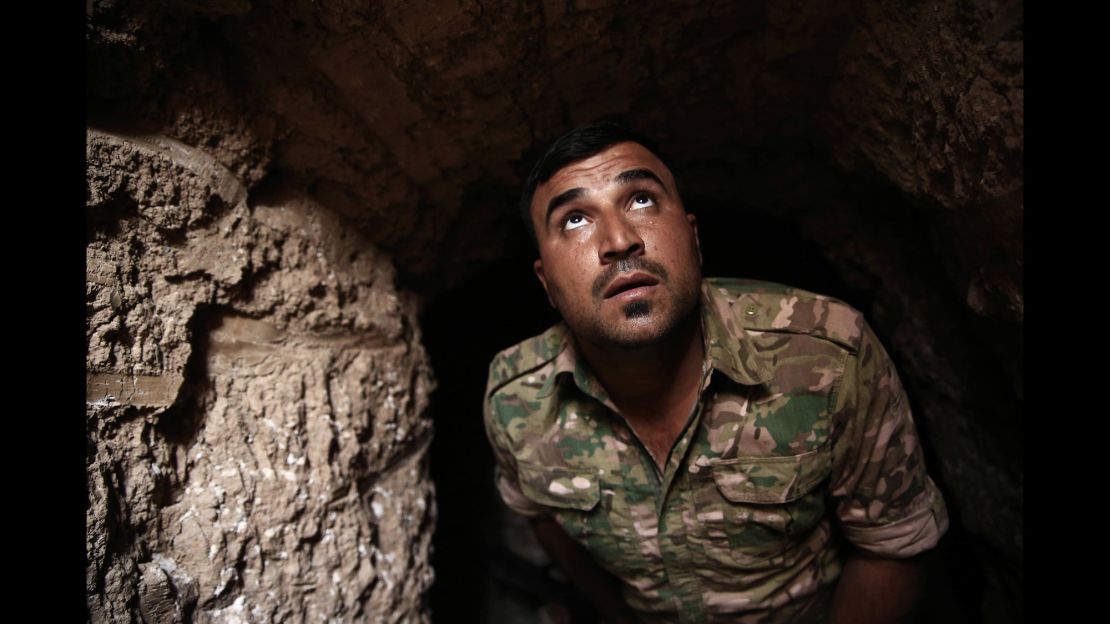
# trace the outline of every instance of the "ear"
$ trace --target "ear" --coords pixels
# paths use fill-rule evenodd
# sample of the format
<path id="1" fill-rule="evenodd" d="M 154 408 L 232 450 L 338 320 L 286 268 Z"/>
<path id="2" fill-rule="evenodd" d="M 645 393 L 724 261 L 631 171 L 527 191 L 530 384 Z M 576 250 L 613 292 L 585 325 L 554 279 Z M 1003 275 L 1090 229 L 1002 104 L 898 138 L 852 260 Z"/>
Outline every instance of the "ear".
<path id="1" fill-rule="evenodd" d="M 544 289 L 549 301 L 549 303 L 554 309 L 555 305 L 550 294 L 544 271 L 542 258 L 538 258 L 534 261 L 533 268 L 536 275 Z"/>
<path id="2" fill-rule="evenodd" d="M 687 212 L 686 217 L 693 231 L 695 244 L 697 249 L 699 260 L 699 266 L 702 266 L 704 262 L 700 246 L 700 240 L 699 238 L 697 224 L 695 215 Z"/>

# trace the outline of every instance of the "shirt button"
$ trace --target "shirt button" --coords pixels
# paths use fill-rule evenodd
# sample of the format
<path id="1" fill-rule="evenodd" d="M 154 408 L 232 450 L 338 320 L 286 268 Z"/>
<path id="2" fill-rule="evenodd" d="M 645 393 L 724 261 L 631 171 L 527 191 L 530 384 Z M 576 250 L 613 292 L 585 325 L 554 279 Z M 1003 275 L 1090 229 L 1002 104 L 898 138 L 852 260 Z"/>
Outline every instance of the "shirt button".
<path id="1" fill-rule="evenodd" d="M 751 304 L 749 304 L 745 310 L 745 314 L 748 316 L 755 316 L 757 311 L 756 306 Z"/>

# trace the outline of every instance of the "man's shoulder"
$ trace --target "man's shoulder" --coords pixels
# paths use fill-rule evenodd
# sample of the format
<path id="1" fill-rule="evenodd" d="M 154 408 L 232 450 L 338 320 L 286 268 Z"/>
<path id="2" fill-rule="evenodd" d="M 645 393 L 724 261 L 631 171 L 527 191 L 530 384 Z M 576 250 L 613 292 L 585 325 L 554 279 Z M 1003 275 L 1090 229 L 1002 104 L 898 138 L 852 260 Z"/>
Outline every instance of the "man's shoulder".
<path id="1" fill-rule="evenodd" d="M 550 371 L 545 373 L 545 369 L 554 367 L 554 360 L 565 347 L 567 335 L 567 329 L 564 323 L 558 323 L 539 335 L 531 337 L 497 353 L 490 362 L 486 394 L 487 399 L 494 393 L 518 381 L 522 381 L 529 385 L 538 385 L 527 381 L 541 378 L 545 380 L 550 376 Z"/>
<path id="2" fill-rule="evenodd" d="M 805 334 L 833 342 L 854 352 L 858 350 L 866 327 L 866 320 L 861 312 L 845 302 L 836 298 L 780 283 L 742 278 L 715 278 L 704 279 L 705 294 L 715 301 L 718 310 L 728 308 L 737 326 L 749 333 L 758 332 Z"/>

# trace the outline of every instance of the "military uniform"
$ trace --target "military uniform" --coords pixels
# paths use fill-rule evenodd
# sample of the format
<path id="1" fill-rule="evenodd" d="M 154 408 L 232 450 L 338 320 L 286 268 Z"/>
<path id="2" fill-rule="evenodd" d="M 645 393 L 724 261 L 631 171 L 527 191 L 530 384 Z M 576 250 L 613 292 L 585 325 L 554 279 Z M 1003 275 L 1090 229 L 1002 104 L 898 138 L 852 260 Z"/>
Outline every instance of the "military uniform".
<path id="1" fill-rule="evenodd" d="M 705 279 L 701 287 L 701 317 L 706 356 L 699 399 L 661 471 L 582 360 L 577 358 L 567 327 L 562 323 L 497 355 L 491 364 L 485 406 L 486 429 L 497 460 L 497 486 L 508 507 L 528 516 L 552 516 L 574 540 L 584 545 L 601 566 L 622 580 L 622 596 L 648 622 L 821 622 L 842 568 L 847 542 L 877 555 L 903 558 L 933 547 L 949 524 L 943 499 L 927 473 L 905 395 L 890 359 L 858 311 L 835 299 L 776 284 L 736 279 Z"/>

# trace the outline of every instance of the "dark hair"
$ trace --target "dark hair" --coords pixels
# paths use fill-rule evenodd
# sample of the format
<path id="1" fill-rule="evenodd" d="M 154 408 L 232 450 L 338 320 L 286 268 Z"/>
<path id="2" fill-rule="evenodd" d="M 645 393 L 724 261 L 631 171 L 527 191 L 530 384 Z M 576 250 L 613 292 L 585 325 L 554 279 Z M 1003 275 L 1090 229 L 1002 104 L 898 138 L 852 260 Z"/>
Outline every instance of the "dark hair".
<path id="1" fill-rule="evenodd" d="M 671 170 L 671 168 L 653 140 L 647 137 L 612 121 L 598 121 L 577 128 L 556 139 L 537 161 L 525 181 L 519 205 L 520 216 L 534 245 L 538 248 L 538 241 L 531 213 L 531 204 L 537 186 L 549 180 L 554 174 L 567 165 L 590 157 L 617 143 L 628 142 L 638 143 L 650 151 Z"/>

